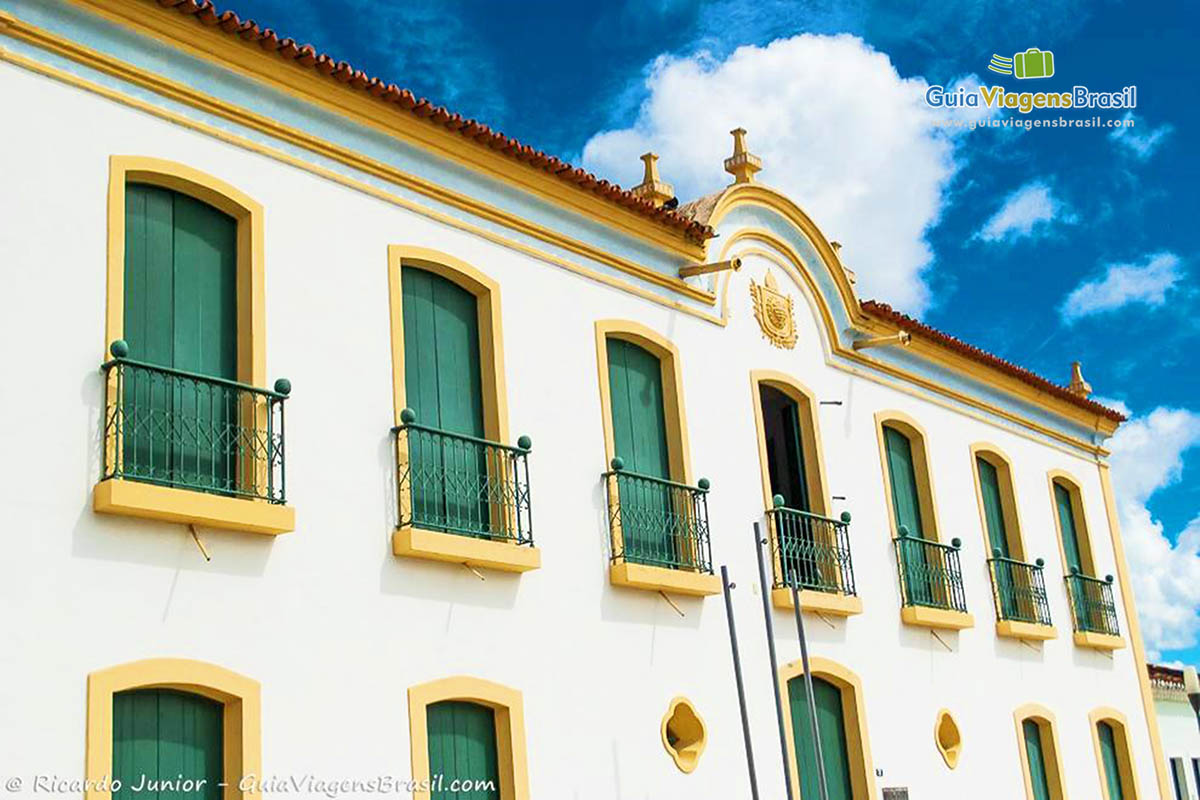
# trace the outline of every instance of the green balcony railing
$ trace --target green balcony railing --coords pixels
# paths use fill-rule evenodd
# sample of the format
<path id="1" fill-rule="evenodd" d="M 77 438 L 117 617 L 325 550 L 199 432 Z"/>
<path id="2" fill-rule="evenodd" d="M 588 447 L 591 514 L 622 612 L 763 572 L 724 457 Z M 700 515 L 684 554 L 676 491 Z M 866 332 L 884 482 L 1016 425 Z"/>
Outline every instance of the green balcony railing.
<path id="1" fill-rule="evenodd" d="M 912 536 L 906 526 L 900 525 L 899 537 L 894 540 L 903 606 L 922 606 L 963 612 L 967 611 L 960 559 L 961 540 L 955 537 L 949 545 Z"/>
<path id="2" fill-rule="evenodd" d="M 773 498 L 774 508 L 767 512 L 772 526 L 772 550 L 774 573 L 773 588 L 795 588 L 852 596 L 856 594 L 853 568 L 848 537 L 849 512 L 843 512 L 840 520 L 785 507 L 784 497 L 777 495 Z"/>
<path id="3" fill-rule="evenodd" d="M 1071 574 L 1065 577 L 1072 615 L 1074 630 L 1078 632 L 1090 632 L 1115 636 L 1120 635 L 1116 608 L 1112 592 L 1113 576 L 1109 575 L 1103 580 L 1082 574 L 1073 568 Z"/>
<path id="4" fill-rule="evenodd" d="M 625 470 L 622 459 L 614 458 L 609 472 L 604 473 L 613 545 L 612 560 L 712 574 L 707 500 L 710 483 L 702 477 L 696 487 Z"/>
<path id="5" fill-rule="evenodd" d="M 532 546 L 533 540 L 528 458 L 531 448 L 530 437 L 521 436 L 516 447 L 421 425 L 412 409 L 403 409 L 400 426 L 394 427 L 399 515 L 399 525 Z"/>
<path id="6" fill-rule="evenodd" d="M 128 345 L 120 339 L 109 347 L 113 358 L 100 366 L 105 378 L 105 412 L 103 418 L 102 479 L 124 479 L 228 496 L 258 499 L 280 504 L 286 503 L 284 406 L 292 385 L 285 379 L 276 380 L 274 391 L 130 359 Z"/>
<path id="7" fill-rule="evenodd" d="M 1043 574 L 1044 560 L 1040 558 L 1032 564 L 1003 557 L 999 549 L 993 549 L 993 556 L 988 562 L 992 583 L 994 604 L 998 620 L 1024 622 L 1048 626 L 1052 624 Z"/>

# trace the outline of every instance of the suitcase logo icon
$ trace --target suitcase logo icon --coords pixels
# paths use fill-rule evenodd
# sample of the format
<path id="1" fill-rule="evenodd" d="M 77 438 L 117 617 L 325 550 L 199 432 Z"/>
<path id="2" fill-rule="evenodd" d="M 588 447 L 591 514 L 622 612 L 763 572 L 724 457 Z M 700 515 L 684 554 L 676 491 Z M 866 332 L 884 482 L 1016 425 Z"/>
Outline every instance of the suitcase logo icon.
<path id="1" fill-rule="evenodd" d="M 1049 78 L 1055 74 L 1054 57 L 1052 51 L 1030 48 L 1022 53 L 1017 53 L 1011 58 L 994 54 L 989 62 L 988 69 L 999 74 L 1012 75 L 1019 79 Z"/>

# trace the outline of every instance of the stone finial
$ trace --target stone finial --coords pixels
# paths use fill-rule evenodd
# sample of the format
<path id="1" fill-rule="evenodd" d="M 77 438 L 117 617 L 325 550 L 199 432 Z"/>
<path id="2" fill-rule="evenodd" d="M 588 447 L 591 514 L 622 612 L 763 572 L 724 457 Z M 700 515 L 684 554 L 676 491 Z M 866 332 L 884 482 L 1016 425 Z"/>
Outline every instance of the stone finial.
<path id="1" fill-rule="evenodd" d="M 733 175 L 736 183 L 749 183 L 753 181 L 753 176 L 762 169 L 762 159 L 748 152 L 745 139 L 746 130 L 740 127 L 730 131 L 734 138 L 734 148 L 733 155 L 724 161 L 724 170 Z"/>
<path id="2" fill-rule="evenodd" d="M 1092 386 L 1083 377 L 1081 369 L 1081 363 L 1078 361 L 1073 361 L 1071 369 L 1071 379 L 1067 388 L 1069 392 L 1083 398 L 1087 398 L 1092 392 Z"/>
<path id="3" fill-rule="evenodd" d="M 659 157 L 651 151 L 639 156 L 644 163 L 644 174 L 642 182 L 630 190 L 634 194 L 653 203 L 657 207 L 661 207 L 675 196 L 673 186 L 661 180 L 657 164 Z"/>

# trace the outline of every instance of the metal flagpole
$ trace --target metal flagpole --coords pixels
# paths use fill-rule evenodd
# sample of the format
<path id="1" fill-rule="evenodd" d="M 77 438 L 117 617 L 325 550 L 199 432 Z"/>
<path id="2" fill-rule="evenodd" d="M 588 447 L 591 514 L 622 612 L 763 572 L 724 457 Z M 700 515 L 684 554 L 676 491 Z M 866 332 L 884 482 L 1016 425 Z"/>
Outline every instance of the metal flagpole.
<path id="1" fill-rule="evenodd" d="M 781 695 L 779 685 L 779 673 L 775 646 L 771 604 L 770 603 L 770 585 L 767 580 L 761 546 L 763 542 L 759 523 L 755 522 L 753 526 L 756 555 L 762 593 L 762 598 L 771 672 L 771 683 L 774 692 L 781 750 L 783 759 L 783 767 L 787 800 L 794 800 L 792 785 L 790 763 Z"/>
<path id="2" fill-rule="evenodd" d="M 736 684 L 740 709 L 752 800 L 759 800 L 750 729 L 747 711 L 739 650 L 730 591 L 732 587 L 728 578 L 727 566 L 721 565 L 721 573 Z"/>
<path id="3" fill-rule="evenodd" d="M 791 583 L 791 591 L 800 646 L 805 689 L 815 750 L 820 796 L 820 800 L 828 800 L 827 781 L 823 756 L 823 750 L 821 741 L 819 737 L 819 727 L 816 711 L 815 696 L 809 662 L 807 645 L 797 585 L 794 579 Z"/>

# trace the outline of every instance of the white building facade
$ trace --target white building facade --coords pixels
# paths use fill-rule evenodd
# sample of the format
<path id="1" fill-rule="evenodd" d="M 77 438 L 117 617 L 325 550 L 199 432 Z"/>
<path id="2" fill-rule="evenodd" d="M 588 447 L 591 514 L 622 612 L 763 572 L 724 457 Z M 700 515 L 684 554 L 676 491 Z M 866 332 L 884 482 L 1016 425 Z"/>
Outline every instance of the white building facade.
<path id="1" fill-rule="evenodd" d="M 786 768 L 796 797 L 817 797 L 790 584 L 800 587 L 830 798 L 914 797 L 1171 798 L 1103 445 L 1121 417 L 1089 400 L 1081 379 L 1061 388 L 855 294 L 854 275 L 800 207 L 754 178 L 760 166 L 737 131 L 729 187 L 675 210 L 654 162 L 633 195 L 315 52 L 192 0 L 0 0 L 0 84 L 5 102 L 0 251 L 7 286 L 0 330 L 12 345 L 0 410 L 6 447 L 0 503 L 6 522 L 0 742 L 18 796 L 159 797 L 141 778 L 206 781 L 193 797 L 409 795 L 409 778 L 416 798 L 743 798 L 751 796 L 719 569 L 728 566 L 760 796 L 783 798 Z M 764 630 L 764 592 L 770 601 L 779 664 L 772 668 Z M 453 778 L 485 780 L 495 790 L 450 791 Z M 756 521 L 770 586 L 758 580 Z"/>
<path id="2" fill-rule="evenodd" d="M 1200 712 L 1192 707 L 1186 686 L 1184 670 L 1153 664 L 1148 665 L 1163 748 L 1174 800 L 1192 800 L 1200 796 Z"/>

